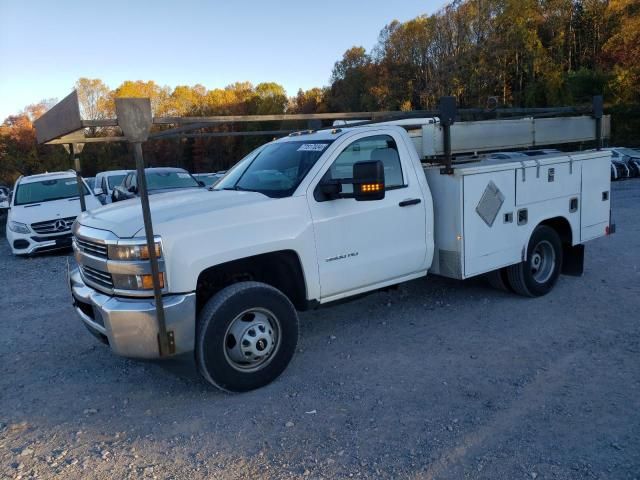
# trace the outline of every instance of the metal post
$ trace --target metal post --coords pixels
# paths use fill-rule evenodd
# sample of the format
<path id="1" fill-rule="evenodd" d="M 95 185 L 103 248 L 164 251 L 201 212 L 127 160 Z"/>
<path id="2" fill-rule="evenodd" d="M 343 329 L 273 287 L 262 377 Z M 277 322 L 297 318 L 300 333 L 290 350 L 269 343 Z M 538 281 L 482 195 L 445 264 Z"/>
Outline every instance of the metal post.
<path id="1" fill-rule="evenodd" d="M 129 143 L 133 146 L 136 165 L 138 188 L 142 210 L 145 234 L 151 268 L 158 333 L 158 343 L 160 356 L 165 356 L 175 353 L 175 347 L 173 332 L 167 332 L 159 272 L 158 259 L 156 255 L 155 242 L 151 217 L 142 148 L 142 143 L 148 139 L 149 134 L 152 123 L 151 101 L 147 98 L 116 98 L 115 102 L 118 124 Z"/>
<path id="2" fill-rule="evenodd" d="M 439 107 L 440 122 L 443 133 L 443 139 L 445 159 L 445 167 L 441 169 L 441 174 L 445 174 L 449 175 L 453 174 L 451 144 L 451 127 L 455 122 L 455 118 L 457 114 L 457 108 L 455 98 L 450 96 L 448 97 L 441 97 Z"/>
<path id="3" fill-rule="evenodd" d="M 447 124 L 442 125 L 443 131 L 444 154 L 445 158 L 445 166 L 444 173 L 449 174 L 453 173 L 452 166 L 451 141 L 451 126 Z"/>
<path id="4" fill-rule="evenodd" d="M 175 352 L 175 345 L 173 339 L 167 335 L 166 323 L 160 282 L 158 260 L 156 255 L 155 244 L 146 180 L 142 146 L 140 142 L 133 143 L 137 175 L 138 191 L 140 197 L 142 209 L 145 234 L 148 248 L 152 274 L 155 304 L 156 313 L 158 322 L 159 332 L 158 342 L 161 356 L 166 356 Z"/>
<path id="5" fill-rule="evenodd" d="M 598 95 L 593 97 L 593 116 L 595 119 L 595 125 L 596 133 L 595 131 L 596 145 L 596 149 L 601 151 L 602 145 L 602 127 L 603 105 L 603 99 L 602 95 Z"/>
<path id="6" fill-rule="evenodd" d="M 81 165 L 79 156 L 85 144 L 79 143 L 71 143 L 69 146 L 69 152 L 74 162 L 74 168 L 76 172 L 76 176 L 78 188 L 80 204 L 81 208 L 81 212 L 86 212 L 86 204 L 81 173 Z"/>

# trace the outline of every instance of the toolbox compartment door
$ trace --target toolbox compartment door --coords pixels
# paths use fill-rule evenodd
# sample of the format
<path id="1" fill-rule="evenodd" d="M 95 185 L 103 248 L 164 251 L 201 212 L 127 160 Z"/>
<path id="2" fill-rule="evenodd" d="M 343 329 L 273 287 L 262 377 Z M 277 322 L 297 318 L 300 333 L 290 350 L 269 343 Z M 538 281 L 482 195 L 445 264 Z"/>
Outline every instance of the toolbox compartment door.
<path id="1" fill-rule="evenodd" d="M 464 232 L 463 236 L 464 246 L 464 253 L 465 277 L 469 277 L 494 270 L 498 268 L 518 262 L 521 256 L 520 245 L 516 240 L 515 198 L 514 173 L 513 169 L 502 171 L 464 175 Z"/>
<path id="2" fill-rule="evenodd" d="M 609 225 L 610 215 L 610 157 L 605 156 L 582 160 L 581 227 L 581 236 L 580 241 L 583 242 L 605 235 L 606 229 Z"/>
<path id="3" fill-rule="evenodd" d="M 568 158 L 564 156 L 565 162 L 551 162 L 547 159 L 541 159 L 538 165 L 516 169 L 516 205 L 521 206 L 552 199 L 575 195 L 579 195 L 581 182 L 580 169 L 580 162 L 570 163 Z M 532 164 L 529 159 L 527 165 Z"/>

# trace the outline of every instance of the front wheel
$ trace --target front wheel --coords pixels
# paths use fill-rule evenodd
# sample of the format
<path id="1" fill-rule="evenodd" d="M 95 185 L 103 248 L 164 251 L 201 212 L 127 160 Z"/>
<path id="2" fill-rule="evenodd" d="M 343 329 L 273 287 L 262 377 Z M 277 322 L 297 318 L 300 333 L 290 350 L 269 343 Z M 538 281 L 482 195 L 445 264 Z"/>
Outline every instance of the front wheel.
<path id="1" fill-rule="evenodd" d="M 278 377 L 286 368 L 294 354 L 298 338 L 298 317 L 294 307 L 286 296 L 278 290 L 266 284 L 255 282 L 241 282 L 227 287 L 214 295 L 203 308 L 198 317 L 198 328 L 196 342 L 196 359 L 199 371 L 208 382 L 225 391 L 240 392 L 252 390 L 266 385 Z"/>
<path id="2" fill-rule="evenodd" d="M 562 269 L 562 243 L 556 231 L 550 227 L 543 225 L 534 230 L 530 239 L 527 251 L 527 260 L 518 264 L 507 267 L 507 275 L 510 285 L 515 292 L 523 296 L 534 297 L 545 295 L 553 289 Z"/>

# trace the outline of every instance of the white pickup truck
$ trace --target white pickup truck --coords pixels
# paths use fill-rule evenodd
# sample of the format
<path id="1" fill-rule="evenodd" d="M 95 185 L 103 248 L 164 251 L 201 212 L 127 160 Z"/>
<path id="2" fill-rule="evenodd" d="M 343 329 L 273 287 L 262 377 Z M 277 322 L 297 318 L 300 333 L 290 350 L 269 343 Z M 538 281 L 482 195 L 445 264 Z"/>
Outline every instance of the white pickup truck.
<path id="1" fill-rule="evenodd" d="M 473 160 L 455 165 L 453 174 L 442 174 L 439 165 L 422 164 L 418 151 L 419 135 L 394 125 L 381 125 L 303 132 L 268 143 L 247 156 L 210 190 L 152 195 L 150 199 L 168 334 L 175 354 L 194 352 L 199 370 L 207 381 L 227 391 L 244 391 L 261 387 L 281 375 L 293 356 L 299 336 L 297 312 L 434 273 L 460 280 L 488 273 L 493 284 L 533 298 L 550 292 L 561 273 L 582 274 L 584 242 L 610 233 L 609 152 L 554 154 L 522 160 Z M 159 329 L 154 307 L 151 270 L 144 234 L 141 207 L 137 200 L 129 200 L 81 214 L 73 228 L 75 254 L 79 267 L 69 273 L 75 309 L 89 330 L 107 342 L 115 353 L 128 357 L 157 358 Z"/>

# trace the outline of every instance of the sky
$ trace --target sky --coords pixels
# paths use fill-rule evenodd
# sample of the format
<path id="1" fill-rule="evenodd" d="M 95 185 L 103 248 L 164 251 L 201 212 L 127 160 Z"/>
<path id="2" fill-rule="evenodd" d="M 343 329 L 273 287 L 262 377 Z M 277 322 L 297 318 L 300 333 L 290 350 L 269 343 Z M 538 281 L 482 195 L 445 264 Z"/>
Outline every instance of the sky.
<path id="1" fill-rule="evenodd" d="M 311 2 L 288 0 L 273 1 L 255 0 L 234 1 L 206 0 L 111 0 L 100 2 L 68 0 L 0 0 L 0 121 L 30 104 L 49 98 L 63 99 L 71 90 L 79 77 L 100 78 L 111 88 L 115 88 L 125 80 L 153 80 L 164 86 L 203 84 L 207 88 L 220 88 L 237 81 L 249 81 L 255 84 L 265 81 L 274 81 L 284 86 L 290 96 L 298 90 L 327 85 L 334 64 L 349 47 L 358 45 L 370 50 L 376 43 L 380 30 L 394 19 L 405 21 L 420 15 L 433 13 L 447 3 L 443 0 L 326 0 Z"/>

